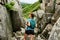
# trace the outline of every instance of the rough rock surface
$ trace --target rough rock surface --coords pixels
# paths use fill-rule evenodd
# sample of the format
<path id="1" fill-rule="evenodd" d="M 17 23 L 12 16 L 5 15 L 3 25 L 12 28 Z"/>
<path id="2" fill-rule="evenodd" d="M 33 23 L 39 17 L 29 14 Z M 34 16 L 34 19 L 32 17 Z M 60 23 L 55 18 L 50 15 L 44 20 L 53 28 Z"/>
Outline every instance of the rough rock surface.
<path id="1" fill-rule="evenodd" d="M 22 25 L 24 28 L 25 24 L 24 26 L 24 21 L 22 15 L 22 9 L 20 8 L 22 8 L 20 4 L 18 2 L 20 1 L 16 0 L 13 0 L 14 3 L 15 1 L 14 9 L 12 10 L 10 10 L 10 15 L 12 23 L 14 33 L 16 30 L 16 29 L 19 30 L 16 28 L 18 25 L 19 29 Z M 13 1 L 11 0 L 7 1 L 9 2 Z"/>
<path id="2" fill-rule="evenodd" d="M 60 17 L 54 25 L 51 32 L 50 36 L 48 40 L 60 40 Z"/>
<path id="3" fill-rule="evenodd" d="M 1 40 L 8 40 L 6 39 L 11 40 L 12 32 L 12 28 L 9 15 L 5 7 L 1 5 L 0 6 L 0 32 Z"/>

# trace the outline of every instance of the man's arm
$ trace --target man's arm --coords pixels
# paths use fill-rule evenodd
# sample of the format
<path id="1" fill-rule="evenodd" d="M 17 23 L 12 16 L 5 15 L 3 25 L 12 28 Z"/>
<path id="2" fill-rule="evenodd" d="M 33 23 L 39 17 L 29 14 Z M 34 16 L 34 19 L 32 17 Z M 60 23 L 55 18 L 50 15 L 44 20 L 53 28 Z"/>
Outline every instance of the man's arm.
<path id="1" fill-rule="evenodd" d="M 30 26 L 30 22 L 27 22 L 26 25 L 29 26 Z"/>

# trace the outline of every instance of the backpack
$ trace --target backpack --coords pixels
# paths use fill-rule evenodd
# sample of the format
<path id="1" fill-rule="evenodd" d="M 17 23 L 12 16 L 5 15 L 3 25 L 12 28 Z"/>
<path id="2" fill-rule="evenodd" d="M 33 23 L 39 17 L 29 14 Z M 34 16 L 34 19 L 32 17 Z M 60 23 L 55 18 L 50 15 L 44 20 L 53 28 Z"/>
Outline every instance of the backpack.
<path id="1" fill-rule="evenodd" d="M 30 20 L 30 26 L 28 26 L 32 29 L 36 28 L 35 27 L 35 21 L 34 20 Z"/>

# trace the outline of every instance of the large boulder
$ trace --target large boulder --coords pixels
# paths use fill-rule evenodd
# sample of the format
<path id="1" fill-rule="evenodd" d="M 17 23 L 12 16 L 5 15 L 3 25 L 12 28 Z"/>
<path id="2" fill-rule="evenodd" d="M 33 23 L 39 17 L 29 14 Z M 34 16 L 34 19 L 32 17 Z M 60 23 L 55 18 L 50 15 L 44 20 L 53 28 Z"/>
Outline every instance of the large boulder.
<path id="1" fill-rule="evenodd" d="M 1 5 L 0 6 L 0 36 L 1 38 L 0 39 L 3 40 L 11 40 L 12 34 L 12 28 L 10 18 L 8 13 L 5 7 Z"/>
<path id="2" fill-rule="evenodd" d="M 45 11 L 45 3 L 41 3 L 40 6 L 41 9 Z"/>
<path id="3" fill-rule="evenodd" d="M 57 5 L 59 2 L 60 4 L 60 0 L 56 0 Z"/>
<path id="4" fill-rule="evenodd" d="M 52 17 L 52 23 L 54 24 L 60 16 L 60 6 L 59 4 L 56 8 L 55 13 Z M 57 17 L 57 15 L 58 15 L 58 16 Z"/>
<path id="5" fill-rule="evenodd" d="M 48 13 L 53 13 L 54 11 L 53 12 L 54 8 L 54 2 L 55 1 L 51 0 L 47 3 L 46 2 L 45 11 Z"/>
<path id="6" fill-rule="evenodd" d="M 44 10 L 39 10 L 41 9 L 38 10 L 32 13 L 37 17 L 42 18 L 42 17 L 45 13 Z"/>
<path id="7" fill-rule="evenodd" d="M 47 24 L 46 28 L 43 30 L 42 34 L 47 40 L 49 36 L 52 28 L 52 24 Z"/>
<path id="8" fill-rule="evenodd" d="M 48 40 L 60 40 L 60 17 L 54 25 L 51 32 L 50 36 Z"/>
<path id="9" fill-rule="evenodd" d="M 17 30 L 21 31 L 20 27 L 24 27 L 25 25 L 24 26 L 24 21 L 22 15 L 22 8 L 20 4 L 18 2 L 20 1 L 16 0 L 13 0 L 14 3 L 15 1 L 15 5 L 13 7 L 15 8 L 12 10 L 10 10 L 10 15 L 12 23 L 14 33 L 15 31 L 16 33 L 16 29 Z M 9 2 L 13 1 L 11 0 L 7 1 Z M 18 27 L 18 28 L 17 29 L 17 27 Z"/>
<path id="10" fill-rule="evenodd" d="M 9 1 L 7 0 L 0 0 L 0 4 L 4 5 L 5 4 Z"/>
<path id="11" fill-rule="evenodd" d="M 37 17 L 38 15 L 40 19 L 45 13 L 44 10 L 37 10 Z"/>
<path id="12" fill-rule="evenodd" d="M 41 20 L 40 18 L 38 21 L 37 27 L 38 25 L 39 28 L 39 33 L 41 33 L 45 28 L 48 23 L 52 23 L 51 22 L 52 13 L 47 13 L 43 15 Z"/>
<path id="13" fill-rule="evenodd" d="M 42 0 L 42 2 L 40 6 L 42 10 L 43 9 L 45 11 L 46 4 L 47 4 L 51 1 L 49 0 Z"/>

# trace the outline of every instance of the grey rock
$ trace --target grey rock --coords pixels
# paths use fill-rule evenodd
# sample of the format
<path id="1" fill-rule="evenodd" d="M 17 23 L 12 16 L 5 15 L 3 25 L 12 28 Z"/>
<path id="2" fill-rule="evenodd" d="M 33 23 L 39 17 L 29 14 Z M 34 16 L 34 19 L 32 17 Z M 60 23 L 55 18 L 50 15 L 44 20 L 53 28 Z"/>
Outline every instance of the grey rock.
<path id="1" fill-rule="evenodd" d="M 5 7 L 1 5 L 0 6 L 0 35 L 2 39 L 3 40 L 8 40 L 6 39 L 11 40 L 12 32 L 12 28 L 10 18 L 8 13 Z"/>
<path id="2" fill-rule="evenodd" d="M 47 25 L 43 31 L 42 30 L 42 34 L 47 40 L 48 38 L 50 33 L 48 32 L 51 32 L 52 26 L 52 24 L 47 24 Z"/>
<path id="3" fill-rule="evenodd" d="M 13 0 L 13 2 L 15 2 L 14 9 L 11 11 L 10 11 L 12 22 L 14 29 L 18 26 L 20 27 L 23 26 L 24 28 L 25 24 L 24 26 L 24 21 L 22 15 L 22 8 L 20 4 L 19 5 L 17 0 Z M 11 2 L 12 0 L 8 1 Z"/>
<path id="4" fill-rule="evenodd" d="M 45 12 L 45 3 L 41 3 L 40 6 L 41 10 L 44 10 Z"/>
<path id="5" fill-rule="evenodd" d="M 33 13 L 37 18 L 37 11 L 34 11 Z"/>
<path id="6" fill-rule="evenodd" d="M 50 36 L 48 40 L 60 40 L 60 17 L 54 25 L 51 32 Z"/>
<path id="7" fill-rule="evenodd" d="M 52 13 L 54 8 L 54 7 L 53 3 L 54 5 L 53 0 L 50 0 L 50 2 L 48 2 L 45 8 L 45 11 L 48 13 Z"/>
<path id="8" fill-rule="evenodd" d="M 2 5 L 7 3 L 9 1 L 7 0 L 0 0 L 0 4 L 2 4 Z"/>
<path id="9" fill-rule="evenodd" d="M 52 23 L 54 24 L 60 16 L 60 5 L 57 5 L 55 12 L 56 13 L 52 16 L 51 20 L 52 18 Z M 57 15 L 58 15 L 58 16 L 57 17 Z"/>
<path id="10" fill-rule="evenodd" d="M 56 0 L 56 3 L 59 4 L 60 2 L 60 0 Z"/>
<path id="11" fill-rule="evenodd" d="M 43 15 L 44 14 L 45 14 L 44 10 L 37 10 L 37 17 L 38 15 L 40 19 Z"/>

